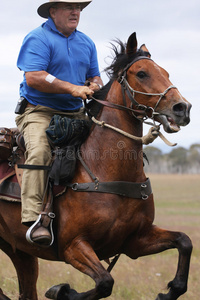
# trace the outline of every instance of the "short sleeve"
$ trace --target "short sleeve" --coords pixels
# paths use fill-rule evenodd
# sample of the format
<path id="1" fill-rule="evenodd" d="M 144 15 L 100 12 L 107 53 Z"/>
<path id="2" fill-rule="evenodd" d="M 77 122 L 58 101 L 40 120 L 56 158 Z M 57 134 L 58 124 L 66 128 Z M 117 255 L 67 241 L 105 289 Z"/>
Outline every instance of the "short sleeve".
<path id="1" fill-rule="evenodd" d="M 50 56 L 50 48 L 47 41 L 46 37 L 32 32 L 26 36 L 21 47 L 18 58 L 17 63 L 17 67 L 25 72 L 34 71 L 47 70 L 48 64 L 49 66 Z"/>
<path id="2" fill-rule="evenodd" d="M 98 61 L 97 56 L 97 52 L 95 44 L 93 43 L 91 54 L 90 61 L 90 67 L 87 73 L 87 78 L 92 78 L 96 76 L 100 76 Z"/>

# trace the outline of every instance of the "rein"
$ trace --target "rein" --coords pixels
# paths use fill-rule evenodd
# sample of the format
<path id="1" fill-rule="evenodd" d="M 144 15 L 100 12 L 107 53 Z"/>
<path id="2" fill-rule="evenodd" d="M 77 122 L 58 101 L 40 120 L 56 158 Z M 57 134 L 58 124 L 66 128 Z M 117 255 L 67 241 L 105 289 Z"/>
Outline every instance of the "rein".
<path id="1" fill-rule="evenodd" d="M 132 113 L 137 113 L 141 115 L 145 115 L 145 111 L 141 109 L 136 110 L 125 106 L 113 103 L 107 102 L 109 101 L 101 100 L 97 99 L 92 96 L 91 96 L 89 100 L 93 100 L 98 103 L 104 106 L 111 108 L 120 110 L 124 111 L 128 111 Z M 86 107 L 87 109 L 87 105 L 86 103 Z"/>
<path id="2" fill-rule="evenodd" d="M 158 136 L 169 146 L 176 146 L 176 143 L 173 144 L 165 138 L 163 134 L 158 130 L 160 130 L 160 126 L 157 126 L 155 125 L 149 129 L 149 131 L 146 135 L 142 137 L 138 137 L 130 134 L 120 129 L 115 127 L 108 124 L 103 121 L 99 121 L 93 116 L 91 119 L 95 124 L 100 126 L 102 127 L 106 127 L 111 129 L 133 140 L 140 142 L 145 145 L 147 145 L 153 142 Z"/>

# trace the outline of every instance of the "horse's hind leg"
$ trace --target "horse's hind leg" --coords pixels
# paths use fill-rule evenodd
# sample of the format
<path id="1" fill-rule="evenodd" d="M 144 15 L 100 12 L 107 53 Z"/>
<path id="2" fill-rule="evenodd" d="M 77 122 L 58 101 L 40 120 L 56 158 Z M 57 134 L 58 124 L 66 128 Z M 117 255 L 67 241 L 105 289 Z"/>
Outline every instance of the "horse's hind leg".
<path id="1" fill-rule="evenodd" d="M 174 300 L 178 299 L 180 295 L 184 294 L 187 290 L 187 284 L 189 272 L 190 259 L 192 250 L 192 245 L 191 241 L 188 236 L 183 233 L 163 230 L 153 225 L 151 228 L 145 231 L 145 233 L 138 238 L 133 239 L 129 239 L 126 244 L 123 252 L 131 258 L 135 258 L 152 254 L 159 253 L 168 249 L 177 248 L 179 252 L 179 260 L 176 274 L 174 279 L 168 284 L 169 292 L 166 294 L 159 294 L 155 300 Z"/>
<path id="2" fill-rule="evenodd" d="M 19 295 L 20 293 L 19 299 L 22 300 L 26 300 L 28 299 L 33 300 L 37 300 L 38 298 L 37 299 L 36 283 L 38 275 L 38 265 L 37 258 L 36 258 L 17 249 L 14 253 L 13 250 L 9 244 L 2 240 L 0 240 L 0 247 L 4 253 L 6 253 L 11 260 L 16 270 L 18 279 L 19 287 Z M 1 298 L 1 293 L 0 296 L 0 300 L 3 300 L 10 299 L 5 296 L 3 296 L 7 298 Z"/>
<path id="3" fill-rule="evenodd" d="M 107 272 L 100 262 L 93 249 L 87 242 L 83 241 L 81 242 L 79 241 L 70 246 L 65 252 L 65 261 L 80 271 L 90 276 L 94 280 L 96 284 L 95 288 L 89 291 L 81 293 L 78 293 L 74 290 L 70 289 L 69 285 L 62 285 L 53 287 L 46 293 L 46 297 L 56 300 L 60 299 L 65 300 L 85 300 L 83 299 L 91 300 L 95 300 L 107 297 L 111 295 L 113 285 L 114 281 L 109 272 Z"/>

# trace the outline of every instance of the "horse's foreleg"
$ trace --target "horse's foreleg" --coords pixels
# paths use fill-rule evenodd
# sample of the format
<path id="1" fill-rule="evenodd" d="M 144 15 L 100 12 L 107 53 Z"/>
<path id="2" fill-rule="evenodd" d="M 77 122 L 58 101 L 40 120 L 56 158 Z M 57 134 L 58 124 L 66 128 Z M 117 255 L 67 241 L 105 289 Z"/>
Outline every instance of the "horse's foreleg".
<path id="1" fill-rule="evenodd" d="M 66 250 L 64 254 L 66 262 L 71 264 L 74 267 L 83 273 L 87 274 L 89 276 L 94 280 L 96 284 L 95 288 L 89 291 L 81 293 L 78 293 L 74 290 L 70 289 L 69 285 L 62 285 L 53 287 L 46 293 L 46 297 L 57 300 L 59 299 L 66 300 L 64 299 L 71 300 L 85 300 L 83 299 L 91 300 L 95 300 L 107 297 L 111 295 L 113 285 L 114 281 L 109 272 L 107 272 L 100 262 L 93 249 L 87 242 L 83 241 L 76 241 Z"/>
<path id="2" fill-rule="evenodd" d="M 169 290 L 168 294 L 159 294 L 155 300 L 176 300 L 180 295 L 184 294 L 187 290 L 187 285 L 189 272 L 190 258 L 192 250 L 192 245 L 191 241 L 187 235 L 183 233 L 178 232 L 174 232 L 163 230 L 153 225 L 151 228 L 147 230 L 138 238 L 130 239 L 125 246 L 125 250 L 124 253 L 130 257 L 135 258 L 152 254 L 159 253 L 168 249 L 177 248 L 179 252 L 179 260 L 176 274 L 174 279 L 168 284 Z"/>
<path id="3" fill-rule="evenodd" d="M 18 279 L 20 296 L 19 297 L 20 300 L 25 300 L 29 299 L 33 300 L 37 300 L 38 298 L 37 299 L 36 283 L 38 275 L 38 269 L 37 258 L 34 257 L 19 250 L 17 250 L 14 252 L 10 245 L 2 240 L 0 242 L 0 247 L 8 256 L 11 260 L 16 270 Z M 3 300 L 10 299 L 5 296 L 1 298 L 1 292 L 0 295 L 0 300 Z"/>
<path id="4" fill-rule="evenodd" d="M 10 257 L 15 267 L 17 273 L 19 285 L 20 296 L 19 300 L 28 300 L 26 299 L 37 300 L 37 295 L 36 284 L 38 276 L 38 263 L 37 258 L 30 255 L 24 252 L 17 250 L 15 254 L 15 255 Z"/>
<path id="5" fill-rule="evenodd" d="M 0 300 L 11 300 L 11 299 L 4 295 L 2 290 L 0 288 Z"/>

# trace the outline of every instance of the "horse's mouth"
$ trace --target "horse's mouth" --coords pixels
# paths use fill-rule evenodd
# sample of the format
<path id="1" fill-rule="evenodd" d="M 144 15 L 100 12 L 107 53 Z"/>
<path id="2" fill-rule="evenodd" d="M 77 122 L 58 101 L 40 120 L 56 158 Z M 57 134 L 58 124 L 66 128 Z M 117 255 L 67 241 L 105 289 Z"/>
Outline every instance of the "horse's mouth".
<path id="1" fill-rule="evenodd" d="M 162 124 L 164 129 L 167 133 L 174 133 L 179 131 L 180 130 L 180 126 L 186 126 L 190 121 L 190 114 L 191 104 L 184 102 L 179 102 L 175 104 L 174 104 L 171 109 L 160 111 L 156 117 L 156 120 Z"/>
<path id="2" fill-rule="evenodd" d="M 158 120 L 159 118 L 159 123 L 160 121 L 163 126 L 164 130 L 168 133 L 174 133 L 179 131 L 180 130 L 180 126 L 176 123 L 172 117 L 165 115 L 159 115 Z"/>

